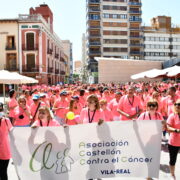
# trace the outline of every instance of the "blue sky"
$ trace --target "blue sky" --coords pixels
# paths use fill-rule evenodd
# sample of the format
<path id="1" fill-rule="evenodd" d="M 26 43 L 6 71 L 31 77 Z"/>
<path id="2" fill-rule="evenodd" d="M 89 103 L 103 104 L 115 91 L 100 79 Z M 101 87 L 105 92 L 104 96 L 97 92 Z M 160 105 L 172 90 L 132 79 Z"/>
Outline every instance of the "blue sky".
<path id="1" fill-rule="evenodd" d="M 73 44 L 73 54 L 74 60 L 81 60 L 81 45 L 82 33 L 86 31 L 86 0 L 0 0 L 0 18 L 14 18 L 18 16 L 18 14 L 27 14 L 30 7 L 35 7 L 45 2 L 50 7 L 54 14 L 54 29 L 61 39 L 69 39 Z M 143 21 L 146 25 L 150 25 L 150 19 L 155 16 L 162 15 L 172 16 L 172 20 L 173 24 L 180 24 L 180 20 L 179 16 L 180 16 L 179 10 L 180 4 L 180 0 L 142 0 L 143 6 L 142 5 L 143 17 Z"/>

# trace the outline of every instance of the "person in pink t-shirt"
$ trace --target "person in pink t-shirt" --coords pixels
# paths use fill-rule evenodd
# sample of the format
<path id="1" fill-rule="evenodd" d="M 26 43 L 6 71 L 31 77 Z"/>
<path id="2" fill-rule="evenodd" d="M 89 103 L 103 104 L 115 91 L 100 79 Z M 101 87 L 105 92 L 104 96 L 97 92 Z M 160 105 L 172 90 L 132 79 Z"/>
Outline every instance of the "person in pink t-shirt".
<path id="1" fill-rule="evenodd" d="M 140 115 L 137 120 L 163 120 L 163 118 L 161 114 L 161 113 L 158 112 L 158 103 L 157 101 L 152 99 L 153 100 L 150 100 L 148 101 L 146 106 L 147 108 L 147 110 Z"/>
<path id="2" fill-rule="evenodd" d="M 16 126 L 21 127 L 25 127 L 30 126 L 31 120 L 31 113 L 29 108 L 26 104 L 26 100 L 24 96 L 20 96 L 18 100 L 18 106 L 15 108 L 13 116 L 13 125 Z"/>
<path id="3" fill-rule="evenodd" d="M 66 98 L 67 94 L 67 93 L 66 91 L 62 91 L 60 94 L 60 99 L 57 99 L 55 102 L 52 110 L 55 112 L 55 119 L 62 125 L 64 124 L 65 118 L 66 108 L 67 108 L 69 104 Z"/>
<path id="4" fill-rule="evenodd" d="M 32 97 L 30 95 L 30 91 L 28 90 L 26 90 L 24 94 L 25 94 L 26 101 L 28 106 L 30 107 L 33 102 Z"/>
<path id="5" fill-rule="evenodd" d="M 51 113 L 50 112 L 49 107 L 44 106 L 39 108 L 37 117 L 38 117 L 32 125 L 31 127 L 43 127 L 47 126 L 45 127 L 50 126 L 59 126 L 61 125 L 57 122 L 59 121 L 57 121 L 51 117 Z"/>
<path id="6" fill-rule="evenodd" d="M 122 93 L 120 92 L 116 92 L 115 94 L 115 98 L 110 101 L 108 105 L 108 108 L 112 111 L 113 117 L 113 121 L 119 121 L 120 119 L 120 115 L 118 111 L 117 112 L 119 102 L 121 97 L 122 97 Z"/>
<path id="7" fill-rule="evenodd" d="M 180 150 L 180 99 L 179 99 L 175 102 L 174 107 L 174 113 L 170 114 L 167 120 L 167 128 L 170 133 L 170 136 L 168 144 L 169 153 L 170 161 L 169 163 L 170 167 L 170 171 L 171 175 L 174 180 L 176 179 L 175 174 L 175 166 L 177 158 L 178 153 Z"/>
<path id="8" fill-rule="evenodd" d="M 8 178 L 7 174 L 7 170 L 10 158 L 11 158 L 10 147 L 9 139 L 8 136 L 8 132 L 12 129 L 12 125 L 9 119 L 7 118 L 5 118 L 3 110 L 3 105 L 4 104 L 0 103 L 0 180 L 7 180 Z"/>
<path id="9" fill-rule="evenodd" d="M 102 100 L 104 99 L 100 100 L 100 103 L 99 101 L 101 109 L 104 114 L 104 119 L 106 122 L 109 121 L 113 121 L 113 116 L 112 112 L 107 106 L 107 100 Z"/>
<path id="10" fill-rule="evenodd" d="M 93 94 L 94 95 L 90 95 L 87 100 L 87 108 L 82 109 L 81 113 L 80 114 L 80 123 L 84 124 L 88 123 L 92 123 L 96 122 L 100 123 L 101 122 L 105 119 L 104 116 L 103 112 L 100 109 L 99 101 L 97 96 Z"/>
<path id="11" fill-rule="evenodd" d="M 18 103 L 16 99 L 16 91 L 13 89 L 9 91 L 10 101 L 9 99 L 8 105 L 9 113 L 9 117 L 11 121 L 12 122 L 14 110 L 18 105 Z"/>
<path id="12" fill-rule="evenodd" d="M 128 89 L 127 95 L 122 96 L 119 102 L 118 109 L 119 114 L 120 112 L 120 120 L 129 120 L 136 119 L 140 113 L 141 113 L 143 108 L 142 109 L 142 104 L 139 98 L 140 97 L 135 96 L 134 93 L 134 89 L 135 91 L 134 87 L 130 86 Z"/>

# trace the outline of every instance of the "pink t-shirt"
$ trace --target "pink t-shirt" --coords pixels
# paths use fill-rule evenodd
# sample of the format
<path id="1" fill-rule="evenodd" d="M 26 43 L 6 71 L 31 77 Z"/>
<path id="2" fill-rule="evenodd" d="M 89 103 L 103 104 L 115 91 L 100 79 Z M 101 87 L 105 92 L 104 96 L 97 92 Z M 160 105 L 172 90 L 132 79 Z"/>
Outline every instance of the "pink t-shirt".
<path id="1" fill-rule="evenodd" d="M 62 107 L 62 109 L 59 109 L 55 111 L 55 115 L 59 117 L 64 119 L 65 117 L 66 112 L 66 108 L 67 108 L 69 104 L 67 100 L 62 101 L 62 100 L 59 99 L 55 102 L 54 107 L 57 108 Z"/>
<path id="2" fill-rule="evenodd" d="M 127 97 L 129 96 L 126 95 L 122 96 L 119 102 L 118 109 L 119 109 L 126 113 L 130 115 L 134 115 L 139 109 L 142 109 L 142 104 L 140 100 L 137 96 L 133 96 L 133 98 L 129 98 Z M 122 115 L 120 115 L 120 120 L 131 120 L 126 117 Z"/>
<path id="3" fill-rule="evenodd" d="M 178 115 L 179 114 L 175 114 L 174 113 L 170 114 L 170 115 L 167 120 L 167 124 L 169 124 L 172 128 L 179 129 L 180 129 L 180 119 Z M 180 133 L 171 132 L 170 134 L 169 143 L 169 144 L 173 146 L 177 146 L 180 147 Z"/>
<path id="4" fill-rule="evenodd" d="M 0 121 L 1 121 L 0 124 L 0 159 L 5 160 L 7 160 L 11 158 L 10 147 L 9 139 L 8 134 L 8 132 L 12 129 L 12 125 L 9 119 L 5 118 L 2 118 Z"/>
<path id="5" fill-rule="evenodd" d="M 18 107 L 15 108 L 13 118 L 15 119 L 14 122 L 14 126 L 26 126 L 30 124 L 30 119 L 22 108 L 18 106 Z M 26 106 L 27 111 L 31 112 L 30 111 L 29 108 L 30 107 Z"/>
<path id="6" fill-rule="evenodd" d="M 11 98 L 8 104 L 8 107 L 11 108 L 15 106 L 18 106 L 18 103 L 16 99 L 15 98 Z M 9 112 L 9 117 L 13 117 L 14 110 L 15 108 L 14 109 L 10 109 Z"/>
<path id="7" fill-rule="evenodd" d="M 48 125 L 47 123 L 46 123 L 42 121 L 40 123 L 40 120 L 36 119 L 38 120 L 34 120 L 36 121 L 31 125 L 34 126 L 40 127 L 43 126 L 43 127 L 46 126 L 46 127 L 49 126 L 60 126 L 60 125 L 57 120 L 53 119 L 50 120 Z"/>
<path id="8" fill-rule="evenodd" d="M 106 122 L 111 121 L 113 121 L 113 115 L 111 110 L 107 108 L 106 110 L 102 110 L 102 111 L 104 115 L 104 119 Z"/>
<path id="9" fill-rule="evenodd" d="M 161 114 L 162 113 L 157 112 L 156 111 L 154 115 L 150 115 L 150 113 L 148 112 L 145 112 L 141 113 L 141 114 L 138 118 L 137 120 L 163 120 L 163 118 Z"/>
<path id="10" fill-rule="evenodd" d="M 119 102 L 120 101 L 117 102 L 115 98 L 113 99 L 112 99 L 108 105 L 109 109 L 112 111 L 113 117 L 117 117 L 120 116 L 119 112 L 117 110 Z"/>
<path id="11" fill-rule="evenodd" d="M 103 120 L 105 119 L 104 116 L 103 112 L 100 110 L 96 110 L 94 114 L 94 112 L 95 111 L 89 111 L 90 118 L 88 115 L 88 108 L 84 108 L 84 110 L 83 108 L 80 114 L 80 122 L 83 124 L 97 122 L 100 120 L 98 119 L 103 119 Z M 93 116 L 94 115 L 94 118 Z"/>

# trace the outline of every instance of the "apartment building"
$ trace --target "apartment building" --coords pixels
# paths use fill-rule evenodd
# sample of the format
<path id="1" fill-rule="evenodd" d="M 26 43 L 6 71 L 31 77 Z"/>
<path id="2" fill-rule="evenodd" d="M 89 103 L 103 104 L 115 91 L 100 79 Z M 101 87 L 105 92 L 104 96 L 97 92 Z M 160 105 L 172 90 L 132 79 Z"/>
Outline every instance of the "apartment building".
<path id="1" fill-rule="evenodd" d="M 144 59 L 147 60 L 153 60 L 160 61 L 158 60 L 164 61 L 180 57 L 180 28 L 176 27 L 172 27 L 171 18 L 172 17 L 163 16 L 159 16 L 154 18 L 151 20 L 151 26 L 147 26 L 143 27 L 144 45 Z"/>
<path id="2" fill-rule="evenodd" d="M 68 58 L 67 65 L 66 63 L 67 69 L 66 73 L 67 81 L 65 82 L 71 82 L 73 73 L 73 58 L 72 43 L 68 40 L 62 40 L 62 44 L 64 51 Z"/>
<path id="3" fill-rule="evenodd" d="M 13 71 L 17 71 L 24 75 L 38 79 L 40 83 L 53 84 L 60 82 L 64 82 L 67 69 L 68 56 L 65 53 L 62 45 L 62 41 L 56 34 L 53 30 L 53 14 L 50 8 L 45 3 L 34 9 L 30 7 L 29 14 L 19 15 L 18 19 L 10 20 L 0 20 L 0 24 L 1 30 L 0 39 L 4 39 L 1 44 L 2 51 L 0 52 L 4 55 L 0 56 L 0 61 L 4 68 L 1 65 L 1 69 L 5 69 Z"/>
<path id="4" fill-rule="evenodd" d="M 89 68 L 92 73 L 98 71 L 97 65 L 97 61 L 94 60 L 94 57 L 110 57 L 127 59 L 128 58 L 138 59 L 142 59 L 143 55 L 143 39 L 141 25 L 142 20 L 141 17 L 142 12 L 141 9 L 142 4 L 140 0 L 87 0 L 87 33 L 86 31 L 87 37 L 87 56 L 89 64 Z"/>
<path id="5" fill-rule="evenodd" d="M 18 41 L 18 19 L 1 19 L 0 22 L 0 69 L 3 69 L 13 71 L 19 71 L 19 66 L 18 68 L 19 61 L 18 50 L 19 46 Z"/>

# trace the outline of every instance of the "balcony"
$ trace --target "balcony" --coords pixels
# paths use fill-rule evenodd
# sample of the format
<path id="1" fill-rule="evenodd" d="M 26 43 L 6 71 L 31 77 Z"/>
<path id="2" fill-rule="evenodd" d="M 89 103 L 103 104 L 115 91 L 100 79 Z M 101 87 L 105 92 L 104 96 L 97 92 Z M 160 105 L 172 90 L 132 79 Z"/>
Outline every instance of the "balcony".
<path id="1" fill-rule="evenodd" d="M 100 46 L 102 44 L 99 42 L 89 42 L 89 46 Z"/>
<path id="2" fill-rule="evenodd" d="M 47 54 L 53 55 L 52 54 L 53 50 L 49 48 L 47 48 Z"/>
<path id="3" fill-rule="evenodd" d="M 141 44 L 130 44 L 130 47 L 143 47 L 145 45 Z"/>
<path id="4" fill-rule="evenodd" d="M 60 60 L 61 62 L 65 62 L 64 58 L 61 57 Z"/>
<path id="5" fill-rule="evenodd" d="M 143 52 L 137 51 L 132 51 L 131 50 L 130 55 L 143 55 Z"/>
<path id="6" fill-rule="evenodd" d="M 48 73 L 53 73 L 53 67 L 48 67 Z"/>
<path id="7" fill-rule="evenodd" d="M 58 59 L 59 58 L 59 54 L 55 54 L 55 58 Z"/>
<path id="8" fill-rule="evenodd" d="M 101 52 L 99 51 L 91 51 L 87 54 L 92 55 L 101 55 Z"/>
<path id="9" fill-rule="evenodd" d="M 100 12 L 100 8 L 88 8 L 88 12 Z"/>
<path id="10" fill-rule="evenodd" d="M 14 45 L 15 46 L 11 46 L 7 45 L 5 49 L 6 50 L 16 50 L 16 46 Z"/>
<path id="11" fill-rule="evenodd" d="M 55 69 L 55 74 L 59 74 L 59 69 Z"/>
<path id="12" fill-rule="evenodd" d="M 138 2 L 129 2 L 129 4 L 128 2 L 129 6 L 142 6 L 142 3 Z"/>
<path id="13" fill-rule="evenodd" d="M 25 51 L 37 51 L 38 49 L 38 45 L 36 44 L 35 46 L 31 46 L 26 44 L 22 44 L 22 50 Z"/>
<path id="14" fill-rule="evenodd" d="M 133 18 L 135 19 L 130 18 L 129 21 L 132 22 L 142 22 L 142 18 L 135 18 L 137 19 Z"/>
<path id="15" fill-rule="evenodd" d="M 39 74 L 39 66 L 35 65 L 37 66 L 27 65 L 23 65 L 22 67 L 22 71 L 28 73 L 37 73 L 38 72 Z"/>
<path id="16" fill-rule="evenodd" d="M 101 36 L 100 32 L 99 34 L 89 34 L 88 37 L 101 37 Z"/>
<path id="17" fill-rule="evenodd" d="M 96 26 L 94 26 L 90 25 L 89 27 L 88 25 L 88 29 L 100 29 L 102 27 L 98 25 Z"/>
<path id="18" fill-rule="evenodd" d="M 13 71 L 19 71 L 19 67 L 18 67 L 15 65 L 10 65 L 6 64 L 5 66 L 4 64 L 4 70 Z"/>
<path id="19" fill-rule="evenodd" d="M 144 36 L 136 35 L 132 35 L 134 36 L 130 35 L 130 39 L 142 39 L 143 37 Z"/>
<path id="20" fill-rule="evenodd" d="M 130 10 L 129 13 L 132 14 L 142 14 L 142 11 L 136 11 Z"/>
<path id="21" fill-rule="evenodd" d="M 129 27 L 130 31 L 141 31 L 142 29 L 143 28 L 135 27 L 130 27 L 130 29 Z"/>
<path id="22" fill-rule="evenodd" d="M 61 75 L 65 75 L 65 71 L 61 70 L 60 73 Z"/>
<path id="23" fill-rule="evenodd" d="M 88 3 L 91 4 L 100 4 L 100 0 L 88 0 Z"/>

